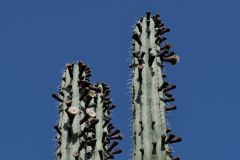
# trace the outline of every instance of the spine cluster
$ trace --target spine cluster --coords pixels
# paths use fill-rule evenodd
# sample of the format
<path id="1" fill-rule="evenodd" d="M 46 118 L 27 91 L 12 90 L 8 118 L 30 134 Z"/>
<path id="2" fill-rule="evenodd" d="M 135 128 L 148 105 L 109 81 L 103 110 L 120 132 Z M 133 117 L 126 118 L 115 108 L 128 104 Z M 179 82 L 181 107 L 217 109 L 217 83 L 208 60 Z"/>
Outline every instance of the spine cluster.
<path id="1" fill-rule="evenodd" d="M 133 39 L 132 48 L 132 63 L 129 67 L 133 69 L 132 88 L 132 99 L 133 121 L 134 149 L 133 160 L 178 160 L 181 158 L 172 156 L 172 151 L 169 144 L 175 143 L 181 141 L 181 138 L 171 133 L 171 129 L 167 127 L 166 118 L 166 112 L 177 109 L 175 105 L 169 105 L 170 102 L 174 101 L 174 96 L 169 92 L 177 86 L 169 83 L 163 79 L 167 76 L 164 73 L 164 63 L 169 63 L 174 65 L 179 61 L 179 57 L 175 53 L 170 51 L 171 45 L 165 42 L 166 38 L 163 34 L 171 30 L 165 26 L 160 19 L 160 14 L 153 15 L 149 12 L 147 12 L 145 17 L 141 18 L 137 23 L 133 32 L 132 39 Z"/>
<path id="2" fill-rule="evenodd" d="M 79 63 L 67 64 L 62 77 L 62 82 L 58 93 L 51 94 L 59 103 L 58 109 L 59 113 L 59 122 L 54 127 L 57 132 L 56 141 L 57 139 L 57 160 L 108 160 L 113 159 L 115 155 L 123 151 L 119 148 L 115 148 L 123 137 L 118 128 L 115 128 L 111 122 L 111 112 L 116 106 L 111 101 L 109 96 L 110 90 L 108 86 L 104 83 L 91 83 L 89 79 L 91 75 L 90 68 L 80 61 Z"/>

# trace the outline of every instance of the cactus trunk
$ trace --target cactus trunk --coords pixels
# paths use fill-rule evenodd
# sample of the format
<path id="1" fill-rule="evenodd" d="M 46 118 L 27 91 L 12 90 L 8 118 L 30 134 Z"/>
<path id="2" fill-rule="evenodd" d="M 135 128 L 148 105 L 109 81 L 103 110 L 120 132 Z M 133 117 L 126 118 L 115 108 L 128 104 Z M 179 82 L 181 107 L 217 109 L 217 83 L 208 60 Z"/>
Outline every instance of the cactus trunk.
<path id="1" fill-rule="evenodd" d="M 111 110 L 116 107 L 111 102 L 109 97 L 110 89 L 105 83 L 99 84 L 100 83 L 92 84 L 89 80 L 91 73 L 90 69 L 84 64 L 80 62 L 67 65 L 62 77 L 62 81 L 59 92 L 60 93 L 51 95 L 60 102 L 58 110 L 59 110 L 59 122 L 54 127 L 57 132 L 56 140 L 57 138 L 57 160 L 106 160 L 113 159 L 115 154 L 121 153 L 123 151 L 118 148 L 114 150 L 115 147 L 122 138 L 119 129 L 114 129 L 113 123 L 110 123 L 111 119 Z"/>
<path id="2" fill-rule="evenodd" d="M 134 147 L 133 160 L 175 160 L 179 159 L 178 157 L 174 158 L 171 154 L 171 150 L 168 144 L 181 141 L 181 138 L 172 134 L 169 134 L 169 129 L 167 128 L 166 117 L 166 111 L 172 110 L 176 108 L 175 106 L 167 107 L 168 102 L 175 100 L 168 91 L 176 87 L 164 81 L 165 76 L 163 72 L 164 67 L 162 62 L 169 62 L 172 64 L 176 64 L 180 58 L 173 52 L 169 52 L 170 45 L 162 43 L 167 38 L 163 37 L 164 33 L 169 31 L 160 20 L 160 16 L 158 15 L 151 16 L 151 12 L 147 12 L 147 16 L 140 19 L 137 23 L 132 36 L 133 40 L 132 57 L 133 62 L 130 67 L 133 68 L 132 91 L 133 128 L 134 142 Z"/>

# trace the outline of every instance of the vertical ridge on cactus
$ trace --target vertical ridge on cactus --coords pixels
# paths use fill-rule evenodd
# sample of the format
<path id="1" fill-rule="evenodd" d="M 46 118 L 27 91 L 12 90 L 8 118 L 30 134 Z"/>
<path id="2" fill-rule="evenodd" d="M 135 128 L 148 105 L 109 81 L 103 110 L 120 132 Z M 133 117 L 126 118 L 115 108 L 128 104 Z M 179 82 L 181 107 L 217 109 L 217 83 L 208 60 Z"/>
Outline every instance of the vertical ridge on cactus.
<path id="1" fill-rule="evenodd" d="M 63 74 L 59 93 L 51 95 L 59 102 L 59 122 L 54 127 L 57 133 L 56 139 L 57 141 L 57 146 L 56 159 L 59 160 L 104 160 L 113 159 L 115 155 L 123 151 L 119 148 L 115 148 L 123 137 L 120 133 L 120 130 L 114 127 L 112 123 L 110 123 L 111 117 L 111 110 L 115 108 L 116 106 L 112 104 L 109 97 L 110 89 L 105 83 L 100 84 L 98 83 L 94 84 L 90 82 L 89 78 L 91 74 L 90 68 L 80 61 L 79 63 L 66 64 L 66 68 Z"/>
<path id="2" fill-rule="evenodd" d="M 132 56 L 132 64 L 129 66 L 133 69 L 132 90 L 133 130 L 134 140 L 134 147 L 133 160 L 167 160 L 180 159 L 172 157 L 170 147 L 167 145 L 169 144 L 181 141 L 181 138 L 169 133 L 171 130 L 167 127 L 166 118 L 166 111 L 175 110 L 177 106 L 171 106 L 167 104 L 175 100 L 169 91 L 177 87 L 175 85 L 171 85 L 163 80 L 166 76 L 163 72 L 164 63 L 167 62 L 174 65 L 179 61 L 179 57 L 174 52 L 170 52 L 171 45 L 162 43 L 167 39 L 162 35 L 170 31 L 161 21 L 159 14 L 153 15 L 149 12 L 147 12 L 145 17 L 141 18 L 136 24 L 132 37 L 133 41 Z"/>

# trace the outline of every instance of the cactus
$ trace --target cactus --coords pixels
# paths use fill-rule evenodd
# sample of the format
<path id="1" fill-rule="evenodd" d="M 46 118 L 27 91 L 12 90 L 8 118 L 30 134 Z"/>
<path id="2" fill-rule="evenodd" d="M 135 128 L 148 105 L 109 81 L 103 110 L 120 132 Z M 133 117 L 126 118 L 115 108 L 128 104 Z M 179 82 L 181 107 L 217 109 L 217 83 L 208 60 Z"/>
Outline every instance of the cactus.
<path id="1" fill-rule="evenodd" d="M 91 74 L 90 68 L 80 61 L 79 63 L 67 64 L 62 77 L 62 82 L 58 94 L 52 94 L 53 97 L 60 102 L 58 107 L 59 117 L 59 122 L 54 127 L 57 132 L 56 141 L 57 139 L 57 150 L 56 152 L 57 160 L 106 160 L 113 159 L 114 155 L 122 152 L 120 148 L 114 149 L 118 143 L 123 138 L 118 128 L 115 128 L 111 122 L 111 110 L 117 106 L 112 104 L 109 97 L 110 89 L 105 83 L 96 83 L 94 84 L 89 81 Z"/>
<path id="2" fill-rule="evenodd" d="M 134 151 L 133 156 L 133 160 L 179 160 L 179 157 L 173 157 L 171 153 L 172 151 L 169 145 L 170 144 L 181 141 L 181 138 L 173 134 L 171 134 L 166 122 L 166 112 L 176 109 L 176 106 L 169 106 L 168 103 L 174 101 L 173 95 L 168 92 L 176 87 L 174 84 L 170 84 L 163 79 L 167 76 L 163 73 L 164 67 L 163 63 L 167 62 L 174 65 L 179 61 L 179 57 L 173 52 L 169 51 L 171 45 L 163 42 L 167 39 L 162 35 L 170 30 L 161 22 L 159 14 L 152 16 L 150 12 L 147 12 L 146 17 L 141 18 L 137 23 L 134 29 L 132 37 L 133 41 L 132 46 L 132 63 L 129 67 L 133 69 L 132 88 L 132 100 L 133 122 Z"/>
<path id="3" fill-rule="evenodd" d="M 139 20 L 136 25 L 132 37 L 133 41 L 132 46 L 132 63 L 129 67 L 133 69 L 132 86 L 132 100 L 134 149 L 132 160 L 180 160 L 180 158 L 172 156 L 172 150 L 169 144 L 180 142 L 182 138 L 171 133 L 166 121 L 166 112 L 177 109 L 175 105 L 169 105 L 169 103 L 175 100 L 173 96 L 169 91 L 177 87 L 165 81 L 166 75 L 164 72 L 164 63 L 167 62 L 174 65 L 179 61 L 179 57 L 174 52 L 170 52 L 171 45 L 164 42 L 166 39 L 163 34 L 170 31 L 161 21 L 159 13 L 153 16 L 147 11 L 147 15 Z M 58 93 L 51 95 L 60 102 L 58 107 L 59 115 L 59 121 L 54 127 L 57 133 L 56 139 L 57 141 L 57 149 L 56 154 L 57 160 L 105 160 L 114 159 L 114 155 L 123 152 L 120 148 L 114 149 L 123 137 L 118 128 L 115 128 L 111 122 L 111 112 L 116 106 L 112 104 L 109 97 L 110 89 L 105 83 L 91 83 L 89 79 L 91 75 L 90 68 L 80 61 L 79 63 L 67 64 L 62 77 L 62 82 Z"/>

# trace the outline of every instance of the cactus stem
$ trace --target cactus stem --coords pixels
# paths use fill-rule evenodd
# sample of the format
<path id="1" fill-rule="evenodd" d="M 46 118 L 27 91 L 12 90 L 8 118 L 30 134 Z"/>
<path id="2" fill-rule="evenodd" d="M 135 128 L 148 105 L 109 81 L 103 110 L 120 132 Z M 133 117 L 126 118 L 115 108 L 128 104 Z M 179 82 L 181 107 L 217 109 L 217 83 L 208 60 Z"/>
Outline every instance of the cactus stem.
<path id="1" fill-rule="evenodd" d="M 175 100 L 176 99 L 172 97 L 170 98 L 165 98 L 167 99 L 161 98 L 159 99 L 165 103 L 167 102 L 171 102 Z"/>
<path id="2" fill-rule="evenodd" d="M 170 32 L 170 29 L 166 27 L 165 27 L 163 23 L 159 22 L 157 27 L 156 30 L 155 37 L 163 35 L 165 33 Z"/>
<path id="3" fill-rule="evenodd" d="M 80 124 L 82 124 L 87 121 L 90 116 L 87 114 L 82 118 L 82 121 L 81 119 Z"/>
<path id="4" fill-rule="evenodd" d="M 160 35 L 164 34 L 165 33 L 170 32 L 170 29 L 166 27 L 162 26 L 163 27 L 159 28 L 161 30 Z"/>
<path id="5" fill-rule="evenodd" d="M 147 17 L 146 15 L 147 20 L 150 20 L 151 13 L 152 12 L 148 11 L 146 13 Z"/>
<path id="6" fill-rule="evenodd" d="M 84 97 L 86 97 L 85 106 L 88 107 L 90 103 L 90 102 L 92 99 L 92 98 L 89 94 Z"/>
<path id="7" fill-rule="evenodd" d="M 69 98 L 65 100 L 66 105 L 69 107 L 71 106 L 72 102 L 73 101 Z"/>
<path id="8" fill-rule="evenodd" d="M 174 106 L 165 106 L 165 111 L 177 110 L 175 109 L 178 107 Z"/>
<path id="9" fill-rule="evenodd" d="M 122 140 L 123 138 L 124 137 L 120 134 L 116 136 L 107 137 L 110 139 L 113 140 Z"/>
<path id="10" fill-rule="evenodd" d="M 107 157 L 107 159 L 114 159 L 114 158 L 113 154 L 109 154 Z"/>
<path id="11" fill-rule="evenodd" d="M 168 62 L 169 62 L 173 65 L 174 65 L 179 62 L 180 57 L 176 55 L 174 55 L 167 57 L 163 57 L 163 61 Z"/>
<path id="12" fill-rule="evenodd" d="M 158 57 L 162 57 L 166 55 L 168 52 L 169 54 L 169 50 L 167 49 L 163 49 L 165 50 L 161 50 L 157 55 Z"/>
<path id="13" fill-rule="evenodd" d="M 144 149 L 142 148 L 140 148 L 140 151 L 143 157 L 144 154 Z"/>
<path id="14" fill-rule="evenodd" d="M 84 98 L 88 93 L 90 89 L 88 88 L 90 87 L 86 87 L 83 92 L 80 98 L 80 100 L 83 100 Z"/>
<path id="15" fill-rule="evenodd" d="M 166 40 L 166 37 L 160 36 L 158 36 L 155 40 L 155 42 L 156 44 L 161 43 Z"/>
<path id="16" fill-rule="evenodd" d="M 149 57 L 148 62 L 149 66 L 152 66 L 152 64 L 156 56 L 152 53 L 149 53 Z"/>
<path id="17" fill-rule="evenodd" d="M 63 102 L 63 100 L 58 94 L 54 93 L 52 95 L 53 99 L 54 98 L 60 102 Z"/>
<path id="18" fill-rule="evenodd" d="M 162 46 L 161 49 L 162 50 L 166 50 L 164 49 L 169 50 L 171 48 L 171 44 L 166 44 Z"/>
<path id="19" fill-rule="evenodd" d="M 87 142 L 83 141 L 80 143 L 79 149 L 78 147 L 78 151 L 80 151 L 85 147 L 86 143 Z"/>
<path id="20" fill-rule="evenodd" d="M 142 28 L 140 23 L 137 23 L 136 26 L 137 26 L 140 33 L 142 32 Z"/>
<path id="21" fill-rule="evenodd" d="M 154 131 L 155 125 L 155 121 L 152 121 L 152 128 Z"/>
<path id="22" fill-rule="evenodd" d="M 164 89 L 163 87 L 163 91 L 164 93 L 169 91 L 170 90 L 177 88 L 176 87 L 176 85 L 174 84 L 168 84 Z"/>
<path id="23" fill-rule="evenodd" d="M 172 129 L 168 128 L 166 129 L 166 133 L 168 133 L 172 131 L 170 130 Z M 166 110 L 166 109 L 165 108 L 165 110 Z"/>
<path id="24" fill-rule="evenodd" d="M 85 80 L 78 80 L 78 85 L 82 87 L 82 88 L 89 87 L 91 83 Z"/>
<path id="25" fill-rule="evenodd" d="M 116 108 L 116 105 L 111 105 L 108 109 L 108 110 L 112 110 L 112 109 Z"/>
<path id="26" fill-rule="evenodd" d="M 91 128 L 95 126 L 99 121 L 99 119 L 95 118 L 91 118 L 93 117 L 89 118 L 90 120 L 89 121 L 90 123 L 89 128 Z"/>
<path id="27" fill-rule="evenodd" d="M 62 77 L 62 81 L 66 81 L 66 77 Z"/>
<path id="28" fill-rule="evenodd" d="M 133 57 L 138 58 L 142 57 L 140 55 L 140 51 L 137 52 L 134 52 L 132 53 Z"/>
<path id="29" fill-rule="evenodd" d="M 54 127 L 55 129 L 59 135 L 62 135 L 62 133 L 58 126 L 58 124 L 54 125 Z"/>
<path id="30" fill-rule="evenodd" d="M 112 131 L 110 130 L 114 129 L 114 126 L 110 123 L 107 127 L 108 131 Z"/>
<path id="31" fill-rule="evenodd" d="M 78 107 L 74 107 L 72 106 L 68 108 L 68 112 L 73 115 L 75 115 L 79 113 L 80 113 L 80 109 Z"/>
<path id="32" fill-rule="evenodd" d="M 172 158 L 172 160 L 180 160 L 180 157 L 174 157 L 176 158 Z"/>
<path id="33" fill-rule="evenodd" d="M 169 84 L 169 83 L 164 81 L 161 86 L 161 87 L 158 88 L 158 91 L 161 91 L 166 88 Z"/>
<path id="34" fill-rule="evenodd" d="M 109 124 L 110 120 L 109 119 L 105 120 L 105 121 L 102 127 L 104 128 Z"/>
<path id="35" fill-rule="evenodd" d="M 150 26 L 150 20 L 146 20 L 147 28 L 147 38 L 149 38 L 150 32 L 150 31 L 148 27 Z"/>
<path id="36" fill-rule="evenodd" d="M 61 158 L 62 157 L 62 153 L 60 151 L 59 153 L 58 151 L 57 156 Z"/>
<path id="37" fill-rule="evenodd" d="M 138 68 L 138 75 L 139 75 L 138 79 L 141 83 L 142 79 L 142 71 L 144 66 L 143 65 L 139 65 L 137 66 Z"/>
<path id="38" fill-rule="evenodd" d="M 164 151 L 165 149 L 165 145 L 166 137 L 167 136 L 163 135 L 161 137 L 161 151 Z"/>
<path id="39" fill-rule="evenodd" d="M 68 136 L 69 140 L 72 136 L 72 127 L 73 126 L 69 125 L 67 126 Z"/>
<path id="40" fill-rule="evenodd" d="M 75 152 L 73 155 L 73 157 L 76 159 L 74 160 L 78 160 L 79 156 L 79 152 Z"/>
<path id="41" fill-rule="evenodd" d="M 117 127 L 114 131 L 109 134 L 109 136 L 114 136 L 119 133 L 120 133 L 120 131 Z"/>
<path id="42" fill-rule="evenodd" d="M 164 95 L 165 96 L 169 98 L 173 97 L 173 95 L 169 93 L 165 92 Z"/>
<path id="43" fill-rule="evenodd" d="M 72 73 L 73 69 L 73 64 L 68 64 L 66 65 L 69 72 L 70 77 L 72 80 L 73 76 L 73 71 Z"/>
<path id="44" fill-rule="evenodd" d="M 168 143 L 172 144 L 173 143 L 179 142 L 183 139 L 180 137 L 175 136 L 177 135 L 171 134 L 170 134 L 166 140 L 165 143 L 167 144 Z"/>
<path id="45" fill-rule="evenodd" d="M 152 145 L 153 143 L 153 147 L 152 154 L 155 155 L 156 154 L 156 150 L 157 142 L 153 142 Z"/>
<path id="46" fill-rule="evenodd" d="M 118 145 L 118 142 L 116 141 L 114 141 L 108 149 L 107 151 L 110 152 L 114 147 Z"/>
<path id="47" fill-rule="evenodd" d="M 122 153 L 122 149 L 118 148 L 116 149 L 112 152 L 113 155 Z"/>
<path id="48" fill-rule="evenodd" d="M 101 160 L 103 160 L 103 151 L 101 150 L 98 151 L 100 159 Z"/>
<path id="49" fill-rule="evenodd" d="M 107 136 L 107 132 L 104 131 L 102 137 L 102 144 L 104 142 Z"/>
<path id="50" fill-rule="evenodd" d="M 142 43 L 140 39 L 139 36 L 136 32 L 135 32 L 132 36 L 132 37 L 141 47 Z"/>

